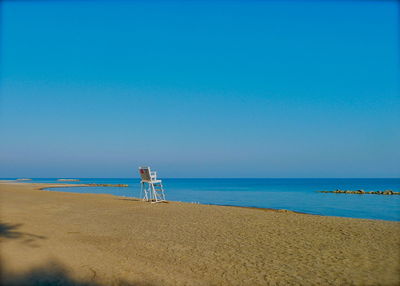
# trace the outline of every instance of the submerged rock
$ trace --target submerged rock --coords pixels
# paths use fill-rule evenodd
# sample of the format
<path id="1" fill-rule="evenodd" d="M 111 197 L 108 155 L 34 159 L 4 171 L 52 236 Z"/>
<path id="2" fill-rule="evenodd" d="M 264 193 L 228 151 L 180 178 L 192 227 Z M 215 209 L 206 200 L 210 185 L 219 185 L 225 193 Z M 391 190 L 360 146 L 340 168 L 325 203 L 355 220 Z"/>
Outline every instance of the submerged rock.
<path id="1" fill-rule="evenodd" d="M 128 187 L 128 184 L 104 184 L 92 183 L 87 184 L 90 186 L 103 187 Z"/>

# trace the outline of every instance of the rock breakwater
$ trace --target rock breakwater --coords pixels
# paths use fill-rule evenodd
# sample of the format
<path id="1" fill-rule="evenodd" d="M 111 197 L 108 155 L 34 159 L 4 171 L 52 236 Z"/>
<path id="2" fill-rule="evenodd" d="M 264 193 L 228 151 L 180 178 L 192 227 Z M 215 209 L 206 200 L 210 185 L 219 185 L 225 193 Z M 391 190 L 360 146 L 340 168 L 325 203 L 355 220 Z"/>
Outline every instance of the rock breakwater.
<path id="1" fill-rule="evenodd" d="M 323 193 L 327 193 L 346 194 L 367 194 L 384 195 L 400 195 L 400 192 L 396 192 L 392 190 L 377 191 L 373 191 L 355 190 L 342 190 L 338 189 L 334 191 L 318 191 L 318 192 Z"/>

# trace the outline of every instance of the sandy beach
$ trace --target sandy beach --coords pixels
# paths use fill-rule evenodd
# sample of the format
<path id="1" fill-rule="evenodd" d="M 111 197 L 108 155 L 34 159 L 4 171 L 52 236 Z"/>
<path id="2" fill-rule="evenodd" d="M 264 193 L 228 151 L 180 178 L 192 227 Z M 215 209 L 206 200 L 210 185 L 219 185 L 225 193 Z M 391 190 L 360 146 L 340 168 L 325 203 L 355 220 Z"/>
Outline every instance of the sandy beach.
<path id="1" fill-rule="evenodd" d="M 158 204 L 151 204 L 135 199 L 106 195 L 79 194 L 45 191 L 40 188 L 55 186 L 54 184 L 41 184 L 1 182 L 0 186 L 1 202 L 1 257 L 2 285 L 219 285 L 400 285 L 400 222 L 319 216 L 280 211 L 171 202 Z"/>

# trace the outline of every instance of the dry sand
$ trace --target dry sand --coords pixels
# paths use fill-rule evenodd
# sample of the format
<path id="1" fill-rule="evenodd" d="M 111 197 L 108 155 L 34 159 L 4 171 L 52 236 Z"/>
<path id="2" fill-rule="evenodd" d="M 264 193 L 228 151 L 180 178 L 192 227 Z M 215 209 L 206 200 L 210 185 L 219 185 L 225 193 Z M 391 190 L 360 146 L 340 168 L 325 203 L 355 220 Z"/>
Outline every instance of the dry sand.
<path id="1" fill-rule="evenodd" d="M 400 222 L 318 216 L 243 208 L 203 205 L 173 202 L 160 204 L 151 204 L 136 200 L 108 195 L 96 195 L 43 191 L 39 189 L 54 185 L 23 183 L 0 183 L 1 205 L 1 265 L 3 285 L 212 285 L 400 285 Z"/>

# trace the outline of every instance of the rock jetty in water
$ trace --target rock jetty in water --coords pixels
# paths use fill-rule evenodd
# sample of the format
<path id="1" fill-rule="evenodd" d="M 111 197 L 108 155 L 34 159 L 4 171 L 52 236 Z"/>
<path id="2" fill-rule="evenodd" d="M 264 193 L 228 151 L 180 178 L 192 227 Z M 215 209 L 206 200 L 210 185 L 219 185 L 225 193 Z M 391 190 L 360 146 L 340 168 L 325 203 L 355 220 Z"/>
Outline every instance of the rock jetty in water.
<path id="1" fill-rule="evenodd" d="M 318 191 L 321 193 L 327 193 L 346 194 L 368 194 L 385 195 L 400 195 L 400 192 L 396 192 L 392 190 L 378 191 L 373 191 L 355 190 L 343 190 L 337 189 L 339 190 L 331 191 Z"/>
<path id="2" fill-rule="evenodd" d="M 16 179 L 16 181 L 29 181 L 33 179 L 25 178 L 18 178 L 20 179 Z"/>
<path id="3" fill-rule="evenodd" d="M 102 187 L 128 187 L 128 184 L 101 184 L 95 183 L 86 184 L 89 186 Z"/>
<path id="4" fill-rule="evenodd" d="M 81 181 L 78 179 L 59 179 L 56 181 Z"/>

